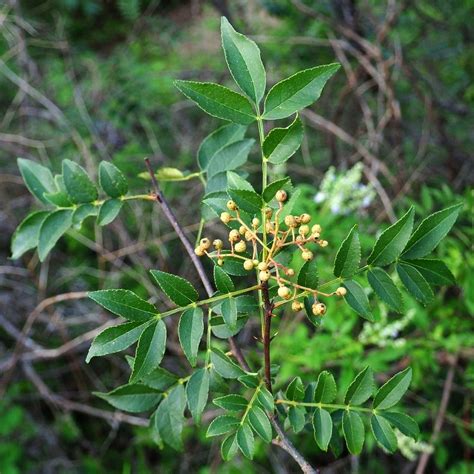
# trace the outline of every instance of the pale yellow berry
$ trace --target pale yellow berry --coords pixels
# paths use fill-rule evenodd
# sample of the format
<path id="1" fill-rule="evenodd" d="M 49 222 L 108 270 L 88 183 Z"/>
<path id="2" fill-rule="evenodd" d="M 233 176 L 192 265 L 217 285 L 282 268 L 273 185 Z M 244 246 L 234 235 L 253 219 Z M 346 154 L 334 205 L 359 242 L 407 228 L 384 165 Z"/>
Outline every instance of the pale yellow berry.
<path id="1" fill-rule="evenodd" d="M 347 291 L 345 287 L 338 287 L 335 292 L 337 296 L 345 296 L 347 293 Z"/>
<path id="2" fill-rule="evenodd" d="M 303 260 L 308 261 L 312 260 L 313 258 L 313 253 L 309 250 L 305 250 L 302 252 L 302 256 Z"/>
<path id="3" fill-rule="evenodd" d="M 303 243 L 304 241 L 304 237 L 302 235 L 298 235 L 297 237 L 296 235 L 295 241 L 298 243 Z"/>
<path id="4" fill-rule="evenodd" d="M 239 234 L 238 230 L 234 229 L 229 232 L 229 241 L 233 242 L 237 242 L 240 238 L 240 234 Z"/>
<path id="5" fill-rule="evenodd" d="M 219 250 L 223 248 L 223 241 L 220 239 L 216 239 L 213 241 L 213 245 L 216 250 Z"/>
<path id="6" fill-rule="evenodd" d="M 324 248 L 324 247 L 328 246 L 328 242 L 329 241 L 323 240 L 319 242 L 319 245 Z"/>
<path id="7" fill-rule="evenodd" d="M 245 252 L 246 248 L 246 243 L 243 241 L 239 241 L 241 242 L 236 243 L 234 248 L 236 252 L 241 253 Z"/>
<path id="8" fill-rule="evenodd" d="M 195 254 L 200 257 L 204 255 L 205 254 L 204 249 L 200 246 L 199 246 L 195 248 L 194 251 Z"/>
<path id="9" fill-rule="evenodd" d="M 225 263 L 224 262 L 223 259 L 218 259 L 217 262 L 218 265 L 221 266 Z"/>
<path id="10" fill-rule="evenodd" d="M 246 231 L 244 236 L 247 241 L 251 241 L 254 237 L 254 234 L 250 231 Z"/>
<path id="11" fill-rule="evenodd" d="M 254 259 L 253 262 L 254 267 L 258 267 L 257 266 L 259 263 L 258 259 Z"/>
<path id="12" fill-rule="evenodd" d="M 268 264 L 265 262 L 259 262 L 258 265 L 258 269 L 262 271 L 264 271 L 268 269 Z"/>
<path id="13" fill-rule="evenodd" d="M 222 212 L 220 216 L 221 221 L 226 224 L 230 222 L 232 218 L 230 214 L 227 212 Z"/>
<path id="14" fill-rule="evenodd" d="M 292 215 L 287 215 L 284 220 L 285 224 L 289 227 L 296 227 L 296 220 L 294 216 Z"/>
<path id="15" fill-rule="evenodd" d="M 299 229 L 299 234 L 303 236 L 309 233 L 310 231 L 310 229 L 308 225 L 304 224 L 305 225 L 301 225 L 301 227 Z"/>
<path id="16" fill-rule="evenodd" d="M 277 201 L 280 202 L 284 202 L 286 201 L 288 196 L 286 191 L 282 190 L 278 190 L 275 196 Z"/>
<path id="17" fill-rule="evenodd" d="M 305 213 L 300 216 L 300 218 L 302 223 L 304 224 L 308 224 L 311 220 L 311 216 L 309 214 Z"/>
<path id="18" fill-rule="evenodd" d="M 247 228 L 243 225 L 242 224 L 239 228 L 239 233 L 243 235 L 244 235 L 247 230 Z"/>
<path id="19" fill-rule="evenodd" d="M 270 272 L 268 270 L 264 270 L 259 272 L 259 280 L 263 282 L 268 281 L 270 277 Z"/>
<path id="20" fill-rule="evenodd" d="M 278 296 L 279 296 L 284 299 L 289 299 L 287 298 L 291 297 L 291 291 L 288 287 L 284 286 L 280 286 L 278 289 Z"/>
<path id="21" fill-rule="evenodd" d="M 301 220 L 300 216 L 295 216 L 295 222 L 298 226 L 299 225 L 301 224 Z"/>
<path id="22" fill-rule="evenodd" d="M 288 268 L 286 271 L 286 275 L 290 276 L 291 277 L 295 275 L 295 271 L 291 268 Z"/>
<path id="23" fill-rule="evenodd" d="M 316 225 L 313 225 L 311 229 L 312 233 L 316 233 L 320 234 L 322 231 L 322 229 L 320 225 L 318 224 L 314 224 Z"/>
<path id="24" fill-rule="evenodd" d="M 248 259 L 244 261 L 243 266 L 245 270 L 249 271 L 253 269 L 254 267 L 253 261 L 249 259 Z"/>
<path id="25" fill-rule="evenodd" d="M 326 305 L 322 303 L 316 303 L 312 305 L 312 311 L 314 315 L 319 316 L 323 316 L 326 312 Z"/>
<path id="26" fill-rule="evenodd" d="M 312 237 L 316 240 L 320 238 L 320 234 L 316 232 L 312 234 Z"/>
<path id="27" fill-rule="evenodd" d="M 301 310 L 303 306 L 301 302 L 297 301 L 293 301 L 292 306 L 292 310 L 296 312 Z"/>
<path id="28" fill-rule="evenodd" d="M 269 222 L 266 222 L 265 228 L 267 233 L 274 231 L 274 228 L 273 223 Z"/>
<path id="29" fill-rule="evenodd" d="M 271 218 L 273 214 L 273 210 L 271 208 L 267 207 L 266 209 L 265 207 L 265 214 L 267 219 L 270 219 Z"/>
<path id="30" fill-rule="evenodd" d="M 234 211 L 238 209 L 237 205 L 233 200 L 229 200 L 227 203 L 227 209 Z"/>
<path id="31" fill-rule="evenodd" d="M 256 230 L 260 224 L 260 220 L 256 217 L 252 219 L 252 225 Z"/>
<path id="32" fill-rule="evenodd" d="M 204 238 L 200 240 L 200 246 L 204 249 L 206 250 L 210 248 L 211 244 L 210 240 L 208 238 Z"/>

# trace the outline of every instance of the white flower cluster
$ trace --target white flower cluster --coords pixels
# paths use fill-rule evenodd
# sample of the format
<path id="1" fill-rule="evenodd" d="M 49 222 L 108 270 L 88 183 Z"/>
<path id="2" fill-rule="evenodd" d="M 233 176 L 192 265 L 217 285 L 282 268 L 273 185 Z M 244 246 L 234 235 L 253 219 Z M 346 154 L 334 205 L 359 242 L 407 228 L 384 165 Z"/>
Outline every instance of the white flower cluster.
<path id="1" fill-rule="evenodd" d="M 342 215 L 347 215 L 353 212 L 366 208 L 370 205 L 376 194 L 374 188 L 370 183 L 366 185 L 361 183 L 363 166 L 362 163 L 358 163 L 345 172 L 337 173 L 334 167 L 330 167 L 326 173 L 321 183 L 320 188 L 313 200 L 317 203 L 323 203 L 329 207 L 332 213 Z"/>
<path id="2" fill-rule="evenodd" d="M 361 332 L 358 338 L 361 343 L 365 345 L 374 345 L 380 347 L 402 347 L 406 342 L 405 338 L 398 337 L 400 333 L 412 320 L 415 314 L 415 310 L 413 309 L 409 310 L 403 317 L 390 323 L 388 321 L 388 312 L 385 306 L 380 305 L 381 319 L 375 323 L 365 323 Z"/>
<path id="3" fill-rule="evenodd" d="M 395 433 L 397 438 L 398 443 L 398 447 L 402 455 L 406 458 L 411 461 L 415 461 L 417 458 L 419 453 L 433 453 L 433 447 L 429 444 L 425 442 L 421 441 L 416 441 L 400 432 L 399 430 L 395 429 Z"/>

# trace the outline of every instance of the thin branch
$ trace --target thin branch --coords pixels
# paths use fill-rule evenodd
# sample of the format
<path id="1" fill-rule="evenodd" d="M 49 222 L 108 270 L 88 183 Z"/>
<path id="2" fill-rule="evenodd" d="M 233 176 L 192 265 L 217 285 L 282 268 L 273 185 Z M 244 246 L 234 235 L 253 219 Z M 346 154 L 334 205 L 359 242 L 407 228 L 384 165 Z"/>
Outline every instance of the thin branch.
<path id="1" fill-rule="evenodd" d="M 272 393 L 271 372 L 270 360 L 271 328 L 271 324 L 272 314 L 274 307 L 273 303 L 270 299 L 269 293 L 268 282 L 263 282 L 261 286 L 262 286 L 262 292 L 264 307 L 264 321 L 263 336 L 264 360 L 264 365 L 265 383 L 268 390 Z"/>
<path id="2" fill-rule="evenodd" d="M 195 254 L 194 249 L 191 243 L 184 232 L 175 215 L 161 191 L 157 181 L 149 159 L 145 158 L 145 164 L 150 175 L 153 191 L 157 202 L 161 207 L 165 216 L 172 226 L 186 250 L 198 274 L 209 297 L 211 297 L 214 293 L 213 287 L 198 256 Z M 236 344 L 233 338 L 229 338 L 228 340 L 232 352 L 234 356 L 239 363 L 246 371 L 250 371 L 250 368 L 243 355 L 240 349 Z"/>

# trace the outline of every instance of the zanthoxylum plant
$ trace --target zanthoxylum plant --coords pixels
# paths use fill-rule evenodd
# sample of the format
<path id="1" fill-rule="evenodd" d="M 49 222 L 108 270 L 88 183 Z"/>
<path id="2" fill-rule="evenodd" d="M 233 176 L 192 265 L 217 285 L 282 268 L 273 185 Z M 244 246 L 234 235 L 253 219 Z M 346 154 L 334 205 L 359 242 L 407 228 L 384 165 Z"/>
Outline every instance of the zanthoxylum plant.
<path id="1" fill-rule="evenodd" d="M 409 387 L 412 374 L 410 367 L 398 373 L 377 389 L 369 366 L 356 376 L 341 399 L 337 399 L 336 381 L 331 373 L 323 371 L 306 386 L 298 375 L 288 383 L 280 378 L 271 358 L 272 324 L 282 317 L 286 308 L 294 312 L 304 311 L 310 323 L 317 327 L 330 317 L 333 298 L 342 298 L 360 317 L 373 321 L 367 294 L 361 283 L 365 274 L 373 293 L 396 312 L 403 312 L 402 296 L 391 275 L 394 267 L 404 288 L 424 305 L 433 300 L 433 286 L 453 283 L 453 276 L 443 261 L 426 258 L 453 226 L 460 209 L 460 204 L 427 216 L 415 230 L 413 208 L 380 235 L 363 265 L 357 226 L 353 227 L 338 249 L 333 268 L 334 278 L 320 283 L 316 266 L 324 263 L 328 244 L 316 215 L 292 213 L 299 196 L 288 177 L 268 183 L 268 167 L 286 162 L 299 149 L 304 131 L 298 112 L 318 100 L 327 81 L 338 71 L 338 63 L 305 69 L 280 82 L 266 92 L 266 75 L 257 44 L 237 32 L 224 17 L 221 27 L 223 49 L 228 68 L 241 93 L 218 84 L 178 80 L 175 86 L 208 114 L 228 122 L 204 139 L 196 157 L 205 188 L 202 203 L 202 223 L 218 218 L 229 228 L 227 241 L 200 235 L 193 249 L 158 186 L 157 179 L 169 176 L 169 169 L 155 174 L 147 161 L 154 190 L 147 194 L 129 195 L 126 177 L 111 162 L 101 162 L 98 170 L 99 184 L 106 197 L 100 198 L 98 189 L 81 165 L 64 159 L 61 173 L 53 177 L 50 170 L 29 160 L 19 159 L 18 164 L 28 190 L 47 208 L 31 213 L 19 226 L 12 240 L 12 255 L 14 259 L 35 247 L 42 262 L 60 238 L 72 226 L 79 227 L 85 218 L 95 215 L 99 226 L 113 222 L 124 204 L 132 199 L 158 202 L 182 240 L 208 294 L 203 300 L 191 282 L 158 269 L 150 270 L 152 278 L 176 307 L 163 311 L 127 289 L 109 289 L 90 292 L 89 297 L 109 311 L 127 320 L 104 330 L 93 341 L 86 360 L 125 350 L 137 342 L 134 358 L 126 355 L 130 368 L 129 382 L 107 393 L 96 394 L 119 410 L 151 413 L 150 430 L 160 446 L 165 443 L 178 450 L 182 445 L 181 435 L 187 411 L 198 424 L 212 396 L 212 404 L 224 412 L 209 423 L 207 437 L 222 437 L 221 456 L 228 461 L 239 451 L 252 460 L 256 436 L 268 444 L 273 440 L 289 452 L 305 472 L 314 472 L 288 439 L 285 429 L 300 432 L 310 424 L 319 450 L 339 452 L 343 437 L 350 453 L 356 455 L 362 451 L 367 424 L 380 447 L 392 453 L 398 448 L 394 428 L 415 439 L 419 434 L 415 420 L 394 408 Z M 249 320 L 260 317 L 262 363 L 250 366 L 233 340 Z M 167 325 L 178 324 L 179 341 L 190 366 L 189 374 L 173 373 L 160 366 L 166 353 Z M 248 126 L 257 126 L 261 159 L 261 185 L 257 191 L 241 171 L 255 142 L 245 136 Z M 289 125 L 265 131 L 265 124 L 291 117 Z M 206 257 L 213 265 L 213 286 L 201 262 Z"/>

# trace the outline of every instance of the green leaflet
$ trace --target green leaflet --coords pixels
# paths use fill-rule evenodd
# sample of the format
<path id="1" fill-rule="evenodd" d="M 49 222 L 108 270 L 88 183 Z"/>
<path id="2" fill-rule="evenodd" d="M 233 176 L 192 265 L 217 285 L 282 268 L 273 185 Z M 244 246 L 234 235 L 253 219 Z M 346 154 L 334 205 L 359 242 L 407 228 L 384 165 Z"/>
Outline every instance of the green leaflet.
<path id="1" fill-rule="evenodd" d="M 228 411 L 238 412 L 247 409 L 248 402 L 246 398 L 240 395 L 236 394 L 231 394 L 225 396 L 219 397 L 214 399 L 213 402 L 215 405 Z"/>
<path id="2" fill-rule="evenodd" d="M 95 337 L 88 352 L 86 359 L 86 363 L 89 363 L 93 357 L 115 353 L 124 350 L 136 342 L 145 328 L 147 323 L 137 322 L 130 322 L 107 328 Z"/>
<path id="3" fill-rule="evenodd" d="M 89 203 L 95 201 L 98 197 L 97 189 L 94 184 L 90 179 L 83 167 L 72 161 L 65 158 L 62 163 L 62 174 L 66 191 L 72 202 L 77 204 L 84 203 Z"/>
<path id="4" fill-rule="evenodd" d="M 374 414 L 371 418 L 371 426 L 372 432 L 377 442 L 385 449 L 391 453 L 395 452 L 397 448 L 397 439 L 395 434 L 392 428 L 389 423 L 386 419 L 382 417 Z"/>
<path id="5" fill-rule="evenodd" d="M 369 399 L 373 392 L 374 388 L 374 383 L 372 370 L 368 366 L 359 373 L 351 383 L 348 388 L 345 395 L 344 402 L 346 404 L 356 405 L 360 405 Z"/>
<path id="6" fill-rule="evenodd" d="M 301 71 L 278 83 L 272 87 L 266 97 L 263 118 L 267 120 L 279 119 L 287 117 L 315 102 L 320 96 L 325 84 L 339 68 L 340 64 L 329 64 L 308 69 Z"/>
<path id="7" fill-rule="evenodd" d="M 40 227 L 38 245 L 38 253 L 40 261 L 43 262 L 49 253 L 63 234 L 71 227 L 73 211 L 69 209 L 58 210 L 51 213 L 47 216 Z"/>
<path id="8" fill-rule="evenodd" d="M 144 330 L 139 339 L 136 351 L 135 359 L 132 373 L 130 378 L 130 382 L 134 382 L 147 375 L 160 365 L 166 348 L 166 339 L 167 333 L 165 324 L 162 320 L 158 320 L 151 324 Z"/>
<path id="9" fill-rule="evenodd" d="M 368 271 L 367 277 L 370 284 L 378 296 L 391 308 L 399 313 L 403 312 L 403 300 L 400 292 L 388 274 L 380 268 L 374 268 Z"/>
<path id="10" fill-rule="evenodd" d="M 259 214 L 264 204 L 262 197 L 254 191 L 245 190 L 229 189 L 228 193 L 232 200 L 234 200 L 239 208 L 251 214 Z"/>
<path id="11" fill-rule="evenodd" d="M 396 412 L 391 412 L 383 411 L 379 413 L 379 414 L 390 422 L 390 424 L 397 428 L 401 432 L 407 436 L 417 440 L 419 436 L 419 428 L 416 422 L 410 417 L 402 413 Z"/>
<path id="12" fill-rule="evenodd" d="M 206 171 L 209 179 L 222 172 L 234 170 L 246 163 L 251 149 L 254 143 L 254 139 L 244 139 L 232 142 L 216 152 L 210 160 Z"/>
<path id="13" fill-rule="evenodd" d="M 251 427 L 257 435 L 259 435 L 265 442 L 270 443 L 272 439 L 272 430 L 270 422 L 264 411 L 258 406 L 254 405 L 251 409 L 248 414 L 248 420 Z"/>
<path id="14" fill-rule="evenodd" d="M 374 321 L 373 316 L 370 311 L 369 302 L 367 296 L 362 288 L 355 280 L 349 280 L 344 282 L 343 286 L 347 289 L 347 293 L 344 298 L 351 308 L 355 310 L 359 315 L 372 322 Z"/>
<path id="15" fill-rule="evenodd" d="M 85 203 L 77 206 L 73 213 L 72 219 L 73 227 L 77 229 L 81 228 L 84 221 L 87 217 L 94 216 L 98 215 L 98 208 L 94 205 L 89 203 Z"/>
<path id="16" fill-rule="evenodd" d="M 176 375 L 171 373 L 165 369 L 161 367 L 156 367 L 153 371 L 146 375 L 141 378 L 141 383 L 160 391 L 164 391 L 168 390 L 171 386 L 176 384 L 179 379 Z M 131 367 L 133 370 L 133 363 Z"/>
<path id="17" fill-rule="evenodd" d="M 211 361 L 217 373 L 223 377 L 231 379 L 236 378 L 244 374 L 243 370 L 236 364 L 231 360 L 221 351 L 213 347 L 211 354 Z"/>
<path id="18" fill-rule="evenodd" d="M 274 408 L 274 399 L 272 394 L 263 386 L 261 386 L 259 390 L 257 395 L 257 399 L 266 411 L 273 412 Z"/>
<path id="19" fill-rule="evenodd" d="M 224 461 L 229 461 L 234 457 L 238 450 L 237 437 L 237 433 L 232 433 L 224 439 L 221 445 L 221 456 Z"/>
<path id="20" fill-rule="evenodd" d="M 433 292 L 429 284 L 420 272 L 413 266 L 401 263 L 397 265 L 397 272 L 402 282 L 409 292 L 420 302 L 425 305 L 431 302 L 434 298 Z"/>
<path id="21" fill-rule="evenodd" d="M 314 259 L 304 263 L 300 270 L 298 274 L 297 281 L 298 285 L 300 285 L 306 288 L 317 289 L 319 282 L 316 259 Z"/>
<path id="22" fill-rule="evenodd" d="M 199 148 L 197 158 L 199 166 L 202 170 L 207 171 L 210 163 L 213 159 L 223 148 L 232 143 L 242 140 L 245 134 L 246 127 L 236 124 L 228 124 L 219 128 L 206 137 L 201 144 Z"/>
<path id="23" fill-rule="evenodd" d="M 119 214 L 123 204 L 122 200 L 114 199 L 111 199 L 104 201 L 100 208 L 97 220 L 97 223 L 102 226 L 107 225 L 113 221 Z"/>
<path id="24" fill-rule="evenodd" d="M 104 400 L 117 409 L 129 412 L 136 413 L 147 411 L 157 405 L 162 396 L 159 392 L 142 384 L 128 384 L 119 387 L 107 393 L 94 392 L 95 395 Z"/>
<path id="25" fill-rule="evenodd" d="M 221 27 L 222 45 L 227 63 L 229 69 L 235 81 L 242 91 L 254 102 L 258 104 L 264 95 L 266 83 L 266 76 L 264 67 L 261 59 L 259 47 L 251 40 L 245 36 L 235 31 L 235 30 L 225 17 L 221 17 Z"/>
<path id="26" fill-rule="evenodd" d="M 17 160 L 17 164 L 26 186 L 28 189 L 37 199 L 45 204 L 50 204 L 44 196 L 45 193 L 52 193 L 56 191 L 56 186 L 52 175 L 49 169 L 39 164 L 27 159 L 19 158 Z"/>
<path id="27" fill-rule="evenodd" d="M 342 424 L 344 437 L 346 441 L 347 448 L 351 454 L 356 455 L 360 453 L 364 444 L 365 434 L 364 426 L 361 418 L 359 414 L 353 411 L 349 410 L 350 411 L 344 411 Z"/>
<path id="28" fill-rule="evenodd" d="M 235 290 L 235 287 L 231 279 L 223 269 L 216 265 L 215 264 L 213 271 L 215 285 L 218 291 L 222 293 L 229 293 Z"/>
<path id="29" fill-rule="evenodd" d="M 348 278 L 352 277 L 359 267 L 361 256 L 361 248 L 356 224 L 354 225 L 345 239 L 342 243 L 336 255 L 333 274 L 337 277 Z"/>
<path id="30" fill-rule="evenodd" d="M 300 377 L 295 377 L 290 383 L 287 388 L 285 395 L 287 399 L 300 402 L 304 399 L 304 386 Z"/>
<path id="31" fill-rule="evenodd" d="M 435 259 L 414 259 L 416 260 L 400 261 L 400 263 L 409 265 L 417 269 L 429 284 L 436 285 L 448 285 L 455 284 L 455 278 L 448 267 L 443 261 Z"/>
<path id="32" fill-rule="evenodd" d="M 324 371 L 319 374 L 313 398 L 315 402 L 328 403 L 332 403 L 336 396 L 337 390 L 335 381 L 333 375 L 327 371 Z"/>
<path id="33" fill-rule="evenodd" d="M 253 459 L 255 444 L 254 436 L 248 424 L 244 424 L 240 426 L 237 432 L 237 443 L 239 448 L 246 458 Z"/>
<path id="34" fill-rule="evenodd" d="M 200 342 L 204 331 L 203 312 L 201 308 L 197 307 L 186 310 L 183 312 L 179 320 L 178 333 L 180 344 L 187 359 L 193 367 L 196 365 L 198 351 Z"/>
<path id="35" fill-rule="evenodd" d="M 386 266 L 397 259 L 406 245 L 410 237 L 411 232 L 413 228 L 414 209 L 412 206 L 406 214 L 395 223 L 384 231 L 377 240 L 373 249 L 366 262 L 370 265 Z"/>
<path id="36" fill-rule="evenodd" d="M 16 259 L 23 255 L 27 251 L 38 246 L 39 232 L 42 224 L 50 213 L 49 211 L 37 211 L 28 215 L 20 224 L 15 231 L 11 243 L 11 258 Z"/>
<path id="37" fill-rule="evenodd" d="M 175 83 L 176 87 L 187 97 L 192 100 L 203 110 L 207 113 L 215 117 L 235 123 L 244 125 L 248 125 L 256 120 L 255 112 L 251 104 L 247 98 L 221 85 L 207 82 L 201 82 L 177 80 Z"/>
<path id="38" fill-rule="evenodd" d="M 116 289 L 114 290 L 101 290 L 88 293 L 88 297 L 106 309 L 115 314 L 131 321 L 140 322 L 144 322 L 159 315 L 156 309 L 152 304 L 139 297 L 131 291 L 122 289 Z"/>
<path id="39" fill-rule="evenodd" d="M 197 292 L 191 284 L 186 280 L 178 276 L 157 270 L 150 270 L 150 272 L 164 293 L 178 306 L 185 306 L 196 301 L 199 296 Z"/>
<path id="40" fill-rule="evenodd" d="M 206 433 L 206 437 L 210 437 L 219 436 L 235 430 L 240 424 L 240 421 L 234 417 L 229 415 L 223 415 L 215 418 L 210 424 Z"/>
<path id="41" fill-rule="evenodd" d="M 287 161 L 300 148 L 303 137 L 303 126 L 301 121 L 297 115 L 292 123 L 287 128 L 276 128 L 272 129 L 265 139 L 263 145 L 263 151 L 264 155 L 268 161 L 274 164 L 281 164 Z"/>
<path id="42" fill-rule="evenodd" d="M 314 412 L 312 420 L 314 437 L 320 449 L 324 451 L 327 451 L 330 440 L 331 440 L 333 424 L 332 421 L 331 416 L 328 411 L 317 407 Z"/>
<path id="43" fill-rule="evenodd" d="M 113 198 L 118 198 L 127 194 L 128 190 L 128 184 L 126 179 L 120 170 L 116 166 L 109 162 L 101 161 L 99 165 L 99 184 L 106 194 Z"/>
<path id="44" fill-rule="evenodd" d="M 198 423 L 200 422 L 202 412 L 204 411 L 208 399 L 210 378 L 208 370 L 203 368 L 197 370 L 193 373 L 186 386 L 186 395 L 188 406 L 194 420 Z"/>
<path id="45" fill-rule="evenodd" d="M 174 449 L 179 450 L 182 448 L 182 440 L 181 436 L 185 420 L 184 413 L 186 402 L 185 391 L 182 384 L 179 384 L 171 390 L 166 398 L 161 402 L 153 416 L 152 421 L 153 426 L 159 434 L 162 440 Z"/>
<path id="46" fill-rule="evenodd" d="M 462 203 L 450 207 L 435 213 L 424 219 L 410 238 L 403 251 L 402 255 L 404 259 L 415 259 L 423 257 L 432 251 L 447 234 L 455 222 L 462 207 Z"/>
<path id="47" fill-rule="evenodd" d="M 274 197 L 277 191 L 284 188 L 290 186 L 291 188 L 291 182 L 289 177 L 284 178 L 271 183 L 265 188 L 262 194 L 262 196 L 265 202 L 270 202 Z"/>
<path id="48" fill-rule="evenodd" d="M 229 297 L 222 302 L 221 308 L 222 316 L 227 326 L 232 330 L 236 329 L 237 319 L 237 304 L 235 298 Z"/>
<path id="49" fill-rule="evenodd" d="M 392 407 L 400 400 L 410 385 L 412 376 L 412 369 L 409 367 L 395 375 L 384 384 L 377 392 L 374 399 L 373 406 L 381 411 Z"/>
<path id="50" fill-rule="evenodd" d="M 305 411 L 303 407 L 299 406 L 291 406 L 288 411 L 288 419 L 292 428 L 295 433 L 298 433 L 303 430 L 306 422 L 305 417 Z"/>

